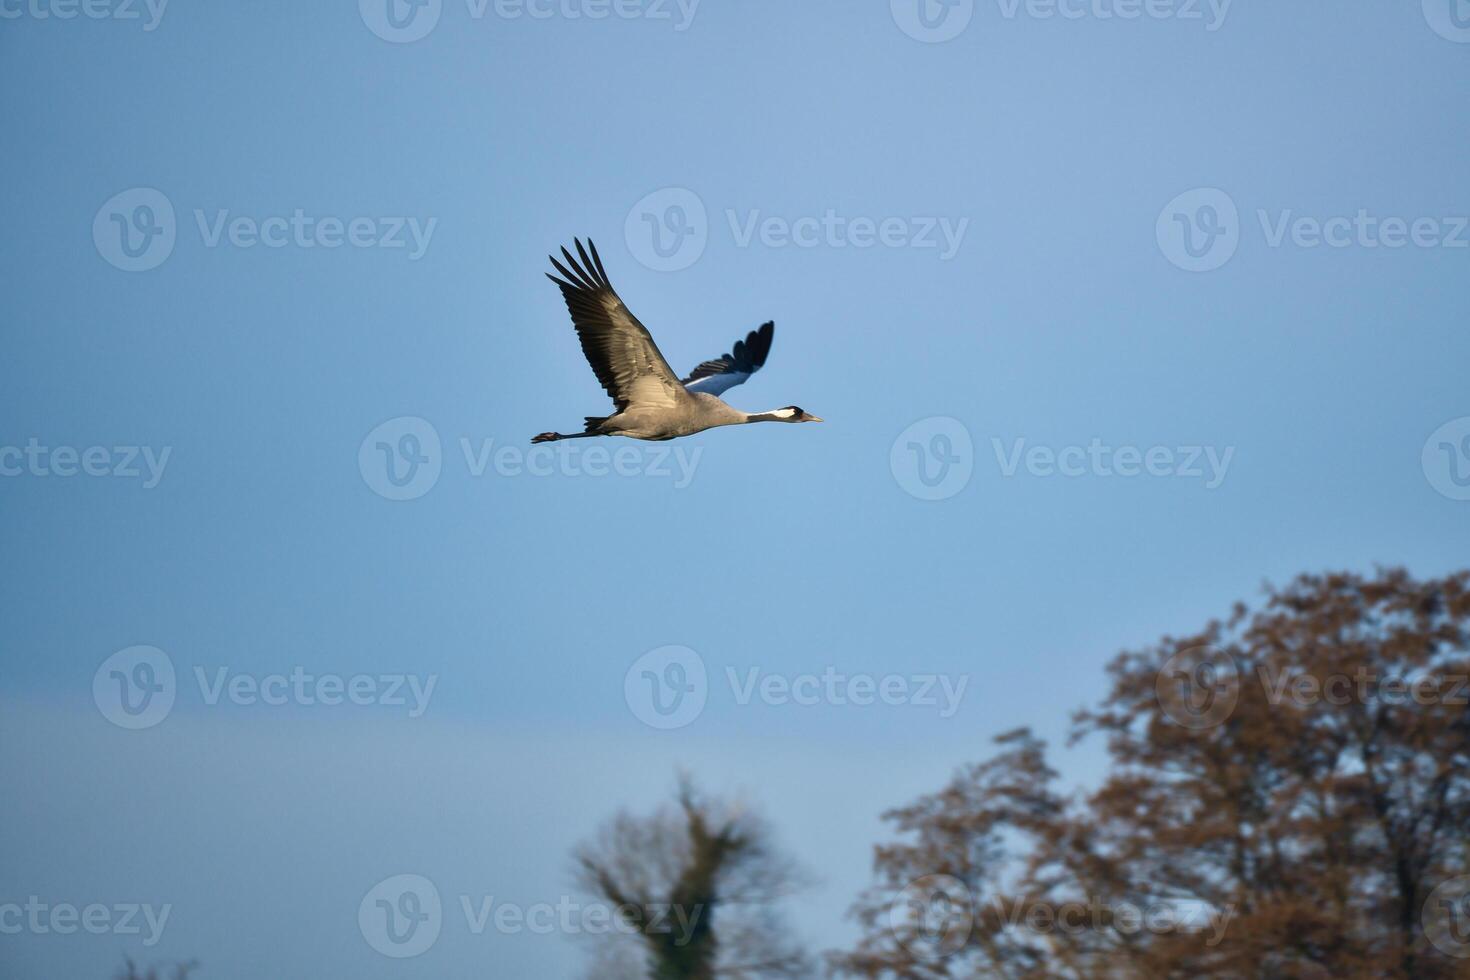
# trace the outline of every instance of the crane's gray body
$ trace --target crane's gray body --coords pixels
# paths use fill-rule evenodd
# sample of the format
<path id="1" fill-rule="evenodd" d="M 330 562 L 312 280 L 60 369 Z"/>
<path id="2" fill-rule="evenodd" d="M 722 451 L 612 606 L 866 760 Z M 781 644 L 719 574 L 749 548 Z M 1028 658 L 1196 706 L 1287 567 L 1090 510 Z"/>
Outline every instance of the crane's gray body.
<path id="1" fill-rule="evenodd" d="M 596 434 L 659 441 L 690 435 L 719 426 L 741 424 L 751 420 L 751 416 L 731 406 L 716 396 L 694 391 L 671 407 L 633 406 L 603 420 L 594 427 Z"/>
<path id="2" fill-rule="evenodd" d="M 589 252 L 576 242 L 580 263 L 563 247 L 566 266 L 552 256 L 551 262 L 564 279 L 548 274 L 561 290 L 588 362 L 617 409 L 607 417 L 588 416 L 583 433 L 567 434 L 547 432 L 534 437 L 534 443 L 564 439 L 615 435 L 645 440 L 661 441 L 694 434 L 714 427 L 762 421 L 799 422 L 822 421 L 794 406 L 753 414 L 734 409 L 717 395 L 747 379 L 763 366 L 773 338 L 774 324 L 769 321 L 736 343 L 729 354 L 700 364 L 689 376 L 681 380 L 668 365 L 646 328 L 631 314 L 611 286 L 594 245 Z"/>

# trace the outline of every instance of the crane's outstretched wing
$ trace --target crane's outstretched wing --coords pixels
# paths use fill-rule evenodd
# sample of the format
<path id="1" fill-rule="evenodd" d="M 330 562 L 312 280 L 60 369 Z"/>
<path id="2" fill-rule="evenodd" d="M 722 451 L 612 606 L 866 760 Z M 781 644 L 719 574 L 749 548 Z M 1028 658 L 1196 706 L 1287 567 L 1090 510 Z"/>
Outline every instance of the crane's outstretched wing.
<path id="1" fill-rule="evenodd" d="M 744 340 L 736 342 L 732 351 L 719 358 L 702 362 L 682 383 L 687 391 L 717 395 L 745 381 L 764 365 L 771 347 L 774 329 L 773 322 L 768 321 L 755 330 L 750 332 Z"/>
<path id="2" fill-rule="evenodd" d="M 547 274 L 560 288 L 578 334 L 585 357 L 619 412 L 631 406 L 671 407 L 689 397 L 646 329 L 630 312 L 612 288 L 594 245 L 589 239 L 590 256 L 578 238 L 575 242 L 581 263 L 564 247 L 565 266 L 554 257 L 549 258 L 563 278 Z"/>

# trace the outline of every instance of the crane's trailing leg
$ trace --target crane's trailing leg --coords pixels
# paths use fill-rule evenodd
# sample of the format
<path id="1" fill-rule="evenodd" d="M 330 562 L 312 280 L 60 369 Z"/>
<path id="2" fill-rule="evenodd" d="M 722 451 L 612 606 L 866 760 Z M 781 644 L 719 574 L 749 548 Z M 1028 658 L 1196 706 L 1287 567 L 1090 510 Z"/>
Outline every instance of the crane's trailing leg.
<path id="1" fill-rule="evenodd" d="M 564 434 L 553 432 L 546 432 L 533 437 L 532 444 L 569 439 L 604 435 L 600 430 L 602 423 L 606 422 L 608 417 L 585 417 L 585 432 L 573 434 Z"/>
<path id="2" fill-rule="evenodd" d="M 593 432 L 589 432 L 570 434 L 563 434 L 555 432 L 544 432 L 533 437 L 532 444 L 537 444 L 547 442 L 569 439 L 583 438 L 602 435 L 601 433 Z"/>

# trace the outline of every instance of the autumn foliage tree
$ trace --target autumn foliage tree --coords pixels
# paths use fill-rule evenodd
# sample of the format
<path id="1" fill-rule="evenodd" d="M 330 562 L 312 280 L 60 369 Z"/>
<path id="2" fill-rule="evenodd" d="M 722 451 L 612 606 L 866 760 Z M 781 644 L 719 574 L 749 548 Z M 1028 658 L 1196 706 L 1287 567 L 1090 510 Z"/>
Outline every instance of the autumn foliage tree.
<path id="1" fill-rule="evenodd" d="M 599 947 L 593 975 L 602 980 L 768 980 L 811 977 L 813 965 L 779 912 L 780 901 L 807 883 L 804 872 L 776 846 L 771 828 L 749 806 L 702 795 L 687 777 L 680 779 L 676 805 L 644 815 L 622 812 L 602 827 L 596 838 L 577 849 L 575 855 L 580 883 L 607 904 L 625 927 L 624 944 Z"/>
<path id="2" fill-rule="evenodd" d="M 864 932 L 855 948 L 830 957 L 834 972 L 848 976 L 911 978 L 1001 977 L 1470 978 L 1470 587 L 1470 571 L 1424 582 L 1392 569 L 1373 575 L 1303 576 L 1284 588 L 1269 589 L 1255 612 L 1242 605 L 1198 632 L 1118 656 L 1107 669 L 1112 687 L 1099 705 L 1075 715 L 1073 739 L 1103 737 L 1111 764 L 1095 790 L 1063 794 L 1040 741 L 1024 730 L 1003 735 L 997 756 L 961 771 L 940 791 L 885 815 L 900 839 L 875 849 L 875 883 L 852 910 Z"/>

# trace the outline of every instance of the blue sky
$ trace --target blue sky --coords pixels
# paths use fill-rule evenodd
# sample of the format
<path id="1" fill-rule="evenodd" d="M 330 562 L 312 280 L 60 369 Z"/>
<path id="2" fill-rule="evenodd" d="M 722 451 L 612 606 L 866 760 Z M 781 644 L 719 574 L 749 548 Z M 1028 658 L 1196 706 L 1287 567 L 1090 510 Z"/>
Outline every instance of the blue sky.
<path id="1" fill-rule="evenodd" d="M 881 811 L 931 789 L 1021 723 L 1060 741 L 1071 710 L 1098 697 L 1111 655 L 1190 628 L 1300 571 L 1396 564 L 1433 576 L 1465 562 L 1470 421 L 1465 165 L 1470 47 L 1449 6 L 1155 2 L 1133 19 L 1127 1 L 961 4 L 942 42 L 905 3 L 664 3 L 430 4 L 418 40 L 399 41 L 377 1 L 91 7 L 121 17 L 60 19 L 65 0 L 5 0 L 0 28 L 7 286 L 0 325 L 0 542 L 4 555 L 0 776 L 14 801 L 0 813 L 0 903 L 171 906 L 162 934 L 0 933 L 6 976 L 107 976 L 127 951 L 149 962 L 199 957 L 206 977 L 577 976 L 586 959 L 576 936 L 470 930 L 459 897 L 532 905 L 576 897 L 568 851 L 617 808 L 649 809 L 667 797 L 680 764 L 717 792 L 746 793 L 822 881 L 792 907 L 814 948 L 851 941 L 845 908 L 866 882 Z M 610 278 L 678 370 L 718 354 L 767 318 L 778 324 L 770 363 L 728 400 L 750 411 L 799 404 L 826 423 L 715 431 L 600 461 L 586 441 L 527 457 L 531 434 L 574 426 L 609 405 L 581 356 L 544 256 L 576 235 L 596 239 Z M 405 873 L 429 879 L 444 901 L 440 937 L 413 959 L 380 955 L 357 923 L 359 904 L 378 882 Z M 113 724 L 111 656 L 144 644 L 175 669 L 169 709 L 146 729 Z M 670 661 L 704 668 L 703 707 L 676 726 L 638 698 L 644 667 L 664 679 Z M 781 687 L 832 674 L 907 684 L 897 704 L 783 700 Z M 387 479 L 377 442 L 424 457 L 402 500 Z M 914 700 L 926 677 L 965 685 L 952 712 Z M 1086 744 L 1057 758 L 1069 780 L 1093 777 L 1101 747 Z M 395 696 L 435 678 L 419 713 Z"/>

